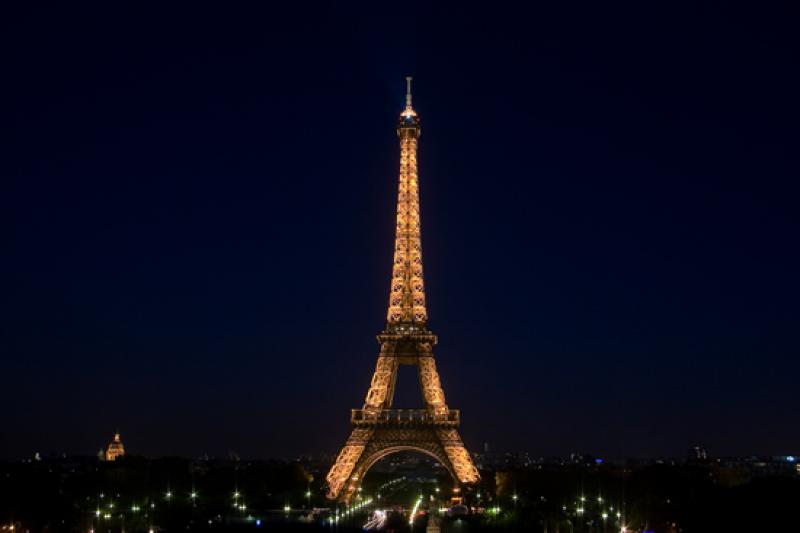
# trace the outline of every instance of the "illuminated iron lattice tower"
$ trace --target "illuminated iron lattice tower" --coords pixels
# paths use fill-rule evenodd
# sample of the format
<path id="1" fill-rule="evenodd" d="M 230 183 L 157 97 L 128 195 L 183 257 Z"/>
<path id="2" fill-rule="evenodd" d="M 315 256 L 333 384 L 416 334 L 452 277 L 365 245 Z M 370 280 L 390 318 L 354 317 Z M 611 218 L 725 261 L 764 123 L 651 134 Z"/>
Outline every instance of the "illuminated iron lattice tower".
<path id="1" fill-rule="evenodd" d="M 352 432 L 327 476 L 328 498 L 350 501 L 356 493 L 365 474 L 373 464 L 390 454 L 406 450 L 422 452 L 436 459 L 450 472 L 457 486 L 479 482 L 479 474 L 458 433 L 460 412 L 448 408 L 436 367 L 432 349 L 438 338 L 428 329 L 422 265 L 417 160 L 417 145 L 420 134 L 420 121 L 411 104 L 411 77 L 407 81 L 406 106 L 400 116 L 397 130 L 401 150 L 394 258 L 386 328 L 377 336 L 380 348 L 377 364 L 363 408 L 351 411 Z M 398 369 L 401 364 L 417 365 L 425 408 L 417 410 L 391 409 Z"/>

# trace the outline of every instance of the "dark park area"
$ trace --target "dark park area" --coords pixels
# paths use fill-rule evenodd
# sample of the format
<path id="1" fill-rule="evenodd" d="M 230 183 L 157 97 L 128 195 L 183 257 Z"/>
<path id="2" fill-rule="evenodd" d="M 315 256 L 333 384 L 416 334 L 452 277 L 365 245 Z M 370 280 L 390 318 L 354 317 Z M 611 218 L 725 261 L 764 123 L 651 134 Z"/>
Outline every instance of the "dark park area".
<path id="1" fill-rule="evenodd" d="M 481 470 L 483 482 L 465 493 L 463 506 L 450 505 L 452 485 L 446 473 L 432 461 L 411 455 L 377 466 L 365 481 L 360 496 L 351 506 L 333 504 L 324 498 L 323 481 L 327 463 L 306 459 L 291 461 L 259 461 L 169 458 L 153 460 L 129 455 L 112 463 L 90 458 L 48 458 L 20 463 L 0 463 L 0 527 L 14 526 L 16 531 L 102 532 L 123 530 L 132 532 L 167 531 L 361 531 L 378 509 L 388 514 L 382 530 L 424 531 L 432 515 L 443 531 L 477 531 L 588 532 L 651 531 L 658 533 L 752 530 L 765 531 L 794 521 L 800 490 L 800 480 L 779 459 L 725 460 L 672 460 L 607 464 L 579 458 L 543 460 L 520 466 L 511 461 L 501 470 Z M 408 517 L 418 498 L 421 502 L 411 526 Z"/>

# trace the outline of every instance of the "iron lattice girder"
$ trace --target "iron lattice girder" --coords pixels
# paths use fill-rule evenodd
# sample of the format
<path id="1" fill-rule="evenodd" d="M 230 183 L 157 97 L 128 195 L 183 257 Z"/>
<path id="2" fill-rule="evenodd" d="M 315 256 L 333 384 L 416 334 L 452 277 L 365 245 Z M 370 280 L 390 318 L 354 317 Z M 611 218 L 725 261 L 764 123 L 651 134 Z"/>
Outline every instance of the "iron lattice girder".
<path id="1" fill-rule="evenodd" d="M 417 139 L 419 131 L 417 122 L 416 128 L 399 128 L 401 151 L 394 256 L 387 322 L 391 324 L 402 322 L 425 324 L 427 319 L 423 274 L 421 242 L 421 229 L 419 203 L 419 193 L 417 169 Z"/>
<path id="2" fill-rule="evenodd" d="M 468 484 L 478 483 L 480 477 L 471 457 L 464 446 L 457 429 L 460 421 L 460 412 L 447 406 L 430 344 L 426 342 L 408 342 L 407 338 L 392 337 L 381 344 L 381 350 L 363 408 L 351 411 L 351 420 L 354 430 L 327 476 L 329 498 L 349 501 L 355 494 L 367 470 L 376 462 L 387 455 L 405 450 L 412 450 L 424 453 L 438 460 L 451 474 L 457 483 Z M 420 383 L 426 408 L 418 410 L 391 410 L 399 364 L 412 364 L 418 367 Z"/>
<path id="3" fill-rule="evenodd" d="M 426 328 L 410 323 L 400 323 L 396 324 L 392 324 L 385 330 L 377 335 L 378 344 L 397 347 L 406 344 L 415 344 L 415 352 L 417 351 L 416 346 L 418 346 L 424 351 L 425 346 L 431 347 L 437 344 L 438 340 L 437 336 Z"/>
<path id="4" fill-rule="evenodd" d="M 383 409 L 379 410 L 353 409 L 351 413 L 351 423 L 357 427 L 365 427 L 374 426 L 403 428 L 410 427 L 458 427 L 460 420 L 460 411 L 456 409 L 450 409 L 438 412 L 425 409 Z"/>
<path id="5" fill-rule="evenodd" d="M 417 165 L 417 142 L 420 133 L 418 117 L 411 106 L 410 81 L 408 77 L 409 87 L 406 108 L 401 115 L 397 130 L 400 141 L 400 165 L 394 258 L 386 329 L 378 335 L 380 352 L 363 408 L 351 412 L 352 432 L 327 476 L 329 498 L 349 501 L 355 495 L 364 475 L 375 462 L 392 453 L 408 450 L 424 453 L 438 460 L 450 473 L 457 483 L 467 484 L 478 483 L 480 476 L 458 433 L 460 414 L 458 410 L 450 410 L 447 406 L 433 355 L 433 348 L 438 339 L 428 330 L 423 277 Z M 398 369 L 401 364 L 417 365 L 425 408 L 416 410 L 391 410 Z"/>

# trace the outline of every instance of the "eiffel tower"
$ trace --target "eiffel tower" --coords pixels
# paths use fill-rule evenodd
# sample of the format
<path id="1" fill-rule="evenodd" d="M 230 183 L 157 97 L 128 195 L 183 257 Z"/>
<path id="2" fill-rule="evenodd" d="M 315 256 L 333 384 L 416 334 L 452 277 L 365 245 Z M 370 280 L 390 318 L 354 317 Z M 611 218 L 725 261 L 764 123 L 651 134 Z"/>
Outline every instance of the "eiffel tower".
<path id="1" fill-rule="evenodd" d="M 378 461 L 390 454 L 408 450 L 424 453 L 438 460 L 452 475 L 458 492 L 460 484 L 473 484 L 479 481 L 479 474 L 459 435 L 460 412 L 448 408 L 436 367 L 432 349 L 438 338 L 428 329 L 422 266 L 417 161 L 417 144 L 420 133 L 420 121 L 412 106 L 411 78 L 407 77 L 406 106 L 400 116 L 397 128 L 401 153 L 394 258 L 386 328 L 377 337 L 380 347 L 376 368 L 362 409 L 353 409 L 351 413 L 352 432 L 327 476 L 328 498 L 349 502 L 356 493 L 366 472 Z M 391 409 L 398 369 L 400 365 L 417 365 L 425 408 L 416 410 Z"/>

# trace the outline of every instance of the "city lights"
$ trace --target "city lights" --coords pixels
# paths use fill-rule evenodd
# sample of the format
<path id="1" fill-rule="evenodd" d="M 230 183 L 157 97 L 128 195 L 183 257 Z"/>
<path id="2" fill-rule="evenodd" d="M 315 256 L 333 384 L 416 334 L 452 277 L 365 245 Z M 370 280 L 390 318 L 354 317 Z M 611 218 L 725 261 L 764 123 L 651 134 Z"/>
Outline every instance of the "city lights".
<path id="1" fill-rule="evenodd" d="M 420 496 L 416 501 L 411 512 L 409 520 L 409 525 L 413 526 L 415 516 L 422 501 L 422 496 Z"/>

